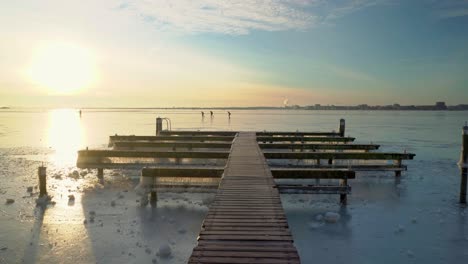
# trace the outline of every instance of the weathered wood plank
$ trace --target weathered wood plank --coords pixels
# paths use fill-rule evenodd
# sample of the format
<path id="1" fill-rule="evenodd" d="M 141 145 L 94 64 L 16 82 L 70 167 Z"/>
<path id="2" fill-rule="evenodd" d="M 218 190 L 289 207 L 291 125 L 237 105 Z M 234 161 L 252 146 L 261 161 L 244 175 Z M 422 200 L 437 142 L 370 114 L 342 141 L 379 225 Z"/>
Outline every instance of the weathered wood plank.
<path id="1" fill-rule="evenodd" d="M 341 160 L 345 159 L 364 160 L 409 160 L 414 158 L 415 154 L 405 153 L 379 153 L 375 152 L 371 153 L 344 152 L 343 152 L 264 152 L 265 158 L 270 159 L 326 159 Z"/>

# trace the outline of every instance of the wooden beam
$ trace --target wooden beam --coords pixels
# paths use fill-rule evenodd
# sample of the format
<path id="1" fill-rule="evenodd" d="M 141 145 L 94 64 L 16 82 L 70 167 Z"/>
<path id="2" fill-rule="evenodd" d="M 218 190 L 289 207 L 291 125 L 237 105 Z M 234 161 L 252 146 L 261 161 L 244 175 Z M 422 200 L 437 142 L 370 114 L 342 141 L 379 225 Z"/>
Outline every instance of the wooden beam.
<path id="1" fill-rule="evenodd" d="M 165 142 L 143 141 L 117 141 L 113 143 L 115 148 L 186 148 L 190 149 L 195 148 L 225 148 L 229 149 L 231 147 L 231 143 L 215 142 L 206 143 L 198 142 Z"/>
<path id="2" fill-rule="evenodd" d="M 271 170 L 272 174 L 275 179 L 345 179 L 343 178 L 351 179 L 355 179 L 355 172 L 350 170 L 344 169 L 314 169 L 292 168 L 272 168 Z"/>
<path id="3" fill-rule="evenodd" d="M 160 135 L 169 136 L 234 136 L 239 132 L 233 131 L 161 131 Z"/>
<path id="4" fill-rule="evenodd" d="M 414 158 L 415 154 L 403 153 L 372 153 L 334 152 L 264 152 L 265 158 L 270 159 L 322 159 L 345 160 L 349 159 L 358 160 L 410 160 Z"/>
<path id="5" fill-rule="evenodd" d="M 144 168 L 142 171 L 142 177 L 179 177 L 210 178 L 220 178 L 224 172 L 223 168 L 190 167 L 189 168 L 177 167 L 160 167 L 156 168 Z"/>
<path id="6" fill-rule="evenodd" d="M 83 158 L 109 158 L 113 157 L 118 158 L 193 158 L 216 159 L 227 159 L 229 155 L 230 151 L 139 151 L 117 150 L 79 150 L 78 153 L 78 159 Z"/>
<path id="7" fill-rule="evenodd" d="M 286 168 L 309 169 L 319 168 L 326 169 L 348 169 L 356 172 L 357 171 L 407 171 L 407 165 L 402 165 L 401 167 L 394 165 L 376 165 L 368 164 L 370 165 L 363 164 L 355 165 L 349 164 L 351 165 L 341 165 L 337 164 L 329 165 L 321 164 L 323 165 L 292 165 L 270 164 L 270 167 L 273 171 L 277 168 Z"/>
<path id="8" fill-rule="evenodd" d="M 265 142 L 263 143 L 270 142 L 351 142 L 355 140 L 355 138 L 351 137 L 306 137 L 284 136 L 260 136 L 256 138 L 258 142 Z"/>
<path id="9" fill-rule="evenodd" d="M 260 148 L 265 149 L 293 149 L 300 150 L 298 149 L 317 150 L 331 149 L 348 150 L 377 150 L 381 145 L 369 144 L 324 144 L 290 143 L 259 143 Z"/>
<path id="10" fill-rule="evenodd" d="M 333 185 L 278 185 L 277 187 L 281 194 L 282 193 L 293 193 L 314 194 L 350 194 L 351 190 L 351 186 Z"/>
<path id="11" fill-rule="evenodd" d="M 234 136 L 145 136 L 125 135 L 115 135 L 109 137 L 109 145 L 112 146 L 114 142 L 119 141 L 194 141 L 198 142 L 213 141 L 226 141 L 231 142 L 234 138 Z"/>
<path id="12" fill-rule="evenodd" d="M 338 137 L 340 134 L 336 132 L 294 132 L 274 131 L 267 131 L 263 132 L 258 132 L 256 133 L 257 137 L 272 136 L 293 136 L 298 137 L 313 136 L 320 137 L 318 136 L 329 137 Z"/>

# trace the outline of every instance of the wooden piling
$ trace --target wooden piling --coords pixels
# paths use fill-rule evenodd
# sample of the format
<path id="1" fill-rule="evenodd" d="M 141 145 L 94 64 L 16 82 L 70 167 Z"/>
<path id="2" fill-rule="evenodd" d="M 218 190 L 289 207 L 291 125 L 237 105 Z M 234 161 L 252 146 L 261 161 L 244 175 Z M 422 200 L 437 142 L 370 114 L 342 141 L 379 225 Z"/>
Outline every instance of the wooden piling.
<path id="1" fill-rule="evenodd" d="M 396 167 L 401 168 L 402 166 L 402 161 L 403 160 L 399 159 L 397 160 L 396 161 Z M 401 170 L 397 170 L 396 172 L 395 170 L 395 175 L 396 177 L 400 177 L 401 175 Z"/>
<path id="2" fill-rule="evenodd" d="M 340 123 L 339 132 L 340 137 L 344 137 L 345 133 L 345 119 L 340 119 Z"/>
<path id="3" fill-rule="evenodd" d="M 465 124 L 462 131 L 462 145 L 461 158 L 459 164 L 461 170 L 461 174 L 460 195 L 460 203 L 464 204 L 468 203 L 466 198 L 467 194 L 467 186 L 468 164 L 468 125 Z"/>
<path id="4" fill-rule="evenodd" d="M 104 176 L 104 170 L 105 169 L 101 168 L 96 169 L 98 170 L 97 176 L 99 180 L 103 180 Z"/>
<path id="5" fill-rule="evenodd" d="M 150 204 L 152 207 L 156 207 L 157 205 L 157 193 L 155 188 L 153 188 L 153 189 L 150 193 Z"/>
<path id="6" fill-rule="evenodd" d="M 346 205 L 347 201 L 347 193 L 340 193 L 340 202 L 342 205 Z M 347 187 L 348 187 L 348 177 L 344 177 L 346 178 L 340 180 L 340 186 Z"/>
<path id="7" fill-rule="evenodd" d="M 156 136 L 159 136 L 162 130 L 162 118 L 158 117 L 157 119 L 156 117 Z"/>
<path id="8" fill-rule="evenodd" d="M 40 192 L 39 196 L 41 197 L 45 195 L 47 195 L 47 191 L 46 176 L 46 167 L 42 166 L 41 165 L 38 169 L 39 186 Z"/>

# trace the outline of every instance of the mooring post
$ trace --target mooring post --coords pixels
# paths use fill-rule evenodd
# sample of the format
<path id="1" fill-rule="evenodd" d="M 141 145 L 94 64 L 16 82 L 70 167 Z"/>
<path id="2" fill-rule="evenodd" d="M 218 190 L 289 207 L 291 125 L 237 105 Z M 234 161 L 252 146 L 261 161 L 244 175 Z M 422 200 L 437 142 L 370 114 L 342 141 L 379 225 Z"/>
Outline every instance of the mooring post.
<path id="1" fill-rule="evenodd" d="M 347 203 L 347 185 L 348 187 L 347 177 L 345 178 L 340 180 L 340 186 L 346 187 L 346 192 L 344 193 L 340 193 L 340 203 L 344 205 Z"/>
<path id="2" fill-rule="evenodd" d="M 345 135 L 345 119 L 340 119 L 340 123 L 339 132 L 340 137 L 344 137 Z"/>
<path id="3" fill-rule="evenodd" d="M 102 168 L 98 168 L 97 171 L 97 176 L 99 180 L 103 180 L 104 176 L 104 169 Z"/>
<path id="4" fill-rule="evenodd" d="M 157 205 L 157 192 L 155 187 L 151 190 L 150 195 L 150 204 L 152 207 L 156 207 Z"/>
<path id="5" fill-rule="evenodd" d="M 40 192 L 39 196 L 41 197 L 45 195 L 47 195 L 47 191 L 46 176 L 46 167 L 44 166 L 40 166 L 38 169 L 39 186 Z"/>
<path id="6" fill-rule="evenodd" d="M 401 175 L 402 161 L 403 160 L 400 159 L 396 160 L 396 165 L 398 169 L 398 170 L 395 171 L 395 175 L 396 177 L 400 177 Z"/>
<path id="7" fill-rule="evenodd" d="M 461 171 L 461 176 L 460 195 L 460 203 L 466 204 L 467 200 L 466 201 L 467 191 L 467 185 L 468 163 L 468 126 L 466 122 L 464 128 L 463 126 L 462 135 L 462 143 L 461 158 L 459 162 L 459 166 Z"/>
<path id="8" fill-rule="evenodd" d="M 328 164 L 331 165 L 333 164 L 333 159 L 328 159 Z"/>
<path id="9" fill-rule="evenodd" d="M 162 118 L 158 117 L 156 119 L 156 136 L 159 136 L 161 131 L 162 131 Z"/>

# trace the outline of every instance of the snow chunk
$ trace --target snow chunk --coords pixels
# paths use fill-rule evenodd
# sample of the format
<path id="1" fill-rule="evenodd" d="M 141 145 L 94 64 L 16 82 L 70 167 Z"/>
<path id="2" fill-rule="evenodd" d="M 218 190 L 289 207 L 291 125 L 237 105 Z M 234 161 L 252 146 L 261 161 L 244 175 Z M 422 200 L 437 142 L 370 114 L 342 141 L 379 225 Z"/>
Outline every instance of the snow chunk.
<path id="1" fill-rule="evenodd" d="M 317 222 L 312 222 L 308 224 L 309 228 L 310 229 L 312 230 L 317 229 L 323 226 L 324 224 L 325 223 Z"/>
<path id="2" fill-rule="evenodd" d="M 399 226 L 398 224 L 397 230 L 396 228 L 395 233 L 403 233 L 405 231 L 405 227 L 404 226 L 400 224 Z"/>
<path id="3" fill-rule="evenodd" d="M 171 249 L 169 245 L 165 244 L 161 246 L 160 247 L 158 253 L 158 255 L 162 258 L 167 258 L 171 256 Z"/>
<path id="4" fill-rule="evenodd" d="M 339 218 L 340 220 L 340 215 L 338 213 L 332 212 L 327 212 L 324 217 L 325 222 L 330 223 L 334 223 L 338 222 Z"/>
<path id="5" fill-rule="evenodd" d="M 315 219 L 317 221 L 323 221 L 323 217 L 324 218 L 322 214 L 320 214 L 316 216 Z"/>

